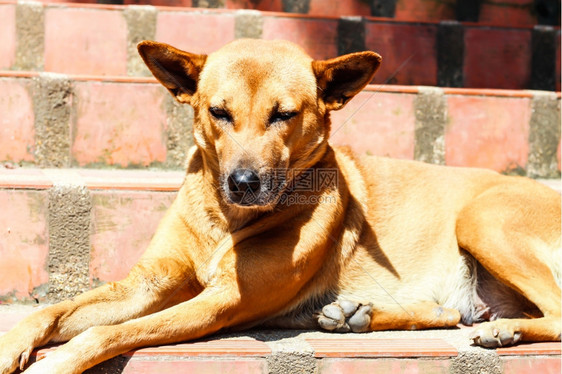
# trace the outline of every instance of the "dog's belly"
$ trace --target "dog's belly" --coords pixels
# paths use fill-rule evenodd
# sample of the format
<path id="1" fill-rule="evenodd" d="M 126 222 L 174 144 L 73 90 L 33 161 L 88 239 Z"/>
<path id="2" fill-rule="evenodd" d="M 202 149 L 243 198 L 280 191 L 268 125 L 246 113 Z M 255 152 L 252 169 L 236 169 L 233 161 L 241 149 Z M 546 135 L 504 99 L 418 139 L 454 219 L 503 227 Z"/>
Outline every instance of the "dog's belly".
<path id="1" fill-rule="evenodd" d="M 474 288 L 476 284 L 470 262 L 461 253 L 455 244 L 443 245 L 439 251 L 439 256 L 423 255 L 423 248 L 404 246 L 402 250 L 390 253 L 386 253 L 377 247 L 374 251 L 372 246 L 357 248 L 356 254 L 339 277 L 337 285 L 338 297 L 364 303 L 371 302 L 377 307 L 386 308 L 409 305 L 427 301 L 436 302 L 441 305 L 459 310 L 463 314 L 472 314 Z"/>
<path id="2" fill-rule="evenodd" d="M 336 291 L 331 293 L 333 299 L 340 299 L 373 304 L 375 308 L 390 309 L 398 307 L 407 311 L 409 305 L 425 302 L 434 302 L 444 307 L 458 310 L 461 314 L 461 320 L 465 325 L 500 318 L 520 318 L 528 316 L 541 317 L 540 311 L 524 297 L 498 281 L 469 254 L 455 245 L 441 247 L 439 257 L 410 256 L 405 263 L 393 261 L 393 257 L 384 257 L 380 253 L 374 253 L 366 248 L 358 248 L 357 256 L 353 258 L 338 280 Z"/>

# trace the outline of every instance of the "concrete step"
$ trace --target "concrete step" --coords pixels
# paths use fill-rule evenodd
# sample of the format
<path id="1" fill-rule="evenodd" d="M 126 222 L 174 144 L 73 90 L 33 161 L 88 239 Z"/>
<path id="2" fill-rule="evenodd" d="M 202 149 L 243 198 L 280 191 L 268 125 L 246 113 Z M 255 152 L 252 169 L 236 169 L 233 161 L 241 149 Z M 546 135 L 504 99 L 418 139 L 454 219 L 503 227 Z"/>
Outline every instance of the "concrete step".
<path id="1" fill-rule="evenodd" d="M 322 59 L 358 50 L 370 49 L 380 53 L 385 60 L 374 83 L 485 88 L 560 90 L 560 28 L 551 26 L 519 27 L 490 24 L 427 21 L 397 20 L 389 18 L 323 16 L 246 10 L 80 4 L 58 4 L 31 2 L 9 2 L 2 0 L 0 4 L 0 35 L 3 41 L 0 47 L 0 69 L 44 71 L 69 74 L 147 76 L 148 72 L 137 55 L 134 45 L 143 39 L 151 39 L 169 43 L 192 52 L 209 53 L 235 38 L 248 37 L 271 39 L 285 39 L 298 43 L 315 58 Z M 256 2 L 245 1 L 238 4 L 244 6 Z M 436 2 L 434 6 L 445 6 L 446 2 Z M 396 11 L 403 8 L 397 3 Z"/>
<path id="2" fill-rule="evenodd" d="M 63 0 L 41 0 L 45 3 L 71 2 L 78 3 L 89 3 L 138 4 L 158 6 L 236 9 L 253 9 L 263 11 L 296 13 L 317 16 L 364 16 L 387 17 L 403 21 L 418 21 L 463 20 L 515 27 L 524 26 L 532 26 L 538 24 L 560 24 L 559 15 L 559 8 L 550 4 L 544 4 L 531 0 L 506 0 L 500 3 L 491 2 L 454 1 L 446 2 L 419 0 L 369 1 L 361 0 L 340 0 L 336 1 L 316 0 L 243 0 L 206 1 L 192 0 L 77 0 L 73 1 Z"/>
<path id="3" fill-rule="evenodd" d="M 444 373 L 487 373 L 526 374 L 530 373 L 559 374 L 561 369 L 561 343 L 546 343 L 522 344 L 514 347 L 491 350 L 470 346 L 468 336 L 468 328 L 461 327 L 456 329 L 446 330 L 377 332 L 362 334 L 335 334 L 307 331 L 254 330 L 242 333 L 218 334 L 209 338 L 188 343 L 139 349 L 122 355 L 97 366 L 86 373 L 133 373 L 137 374 L 169 372 L 228 373 Z M 9 306 L 0 306 L 0 331 L 6 331 L 20 319 L 39 307 Z M 57 347 L 35 350 L 32 361 L 42 357 Z"/>
<path id="4" fill-rule="evenodd" d="M 0 161 L 11 167 L 25 166 L 56 167 L 182 169 L 187 150 L 193 143 L 191 136 L 193 116 L 191 107 L 178 105 L 164 88 L 148 77 L 109 77 L 2 71 L 0 75 Z M 341 111 L 333 113 L 331 142 L 336 145 L 350 145 L 358 153 L 420 160 L 448 165 L 484 167 L 507 173 L 516 173 L 545 178 L 558 177 L 560 168 L 560 93 L 540 91 L 442 88 L 414 86 L 370 85 Z"/>

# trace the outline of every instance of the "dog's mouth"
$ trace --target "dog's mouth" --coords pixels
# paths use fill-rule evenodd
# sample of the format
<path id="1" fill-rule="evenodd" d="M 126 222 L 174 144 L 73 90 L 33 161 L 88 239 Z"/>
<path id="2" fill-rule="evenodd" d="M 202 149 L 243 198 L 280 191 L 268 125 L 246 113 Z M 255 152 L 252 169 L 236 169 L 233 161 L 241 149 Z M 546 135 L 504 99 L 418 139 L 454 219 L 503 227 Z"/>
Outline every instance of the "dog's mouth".
<path id="1" fill-rule="evenodd" d="M 249 208 L 256 207 L 271 207 L 275 205 L 286 185 L 287 181 L 286 177 L 275 169 L 264 173 L 259 173 L 257 170 L 240 168 L 234 170 L 229 174 L 222 175 L 221 182 L 223 197 L 228 204 Z"/>

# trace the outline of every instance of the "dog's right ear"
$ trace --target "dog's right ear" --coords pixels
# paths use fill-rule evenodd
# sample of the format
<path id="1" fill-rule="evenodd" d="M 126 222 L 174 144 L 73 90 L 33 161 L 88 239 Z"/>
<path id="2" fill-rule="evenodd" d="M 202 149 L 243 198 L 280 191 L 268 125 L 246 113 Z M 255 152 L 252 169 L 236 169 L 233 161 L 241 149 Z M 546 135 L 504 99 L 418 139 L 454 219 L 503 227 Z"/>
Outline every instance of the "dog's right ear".
<path id="1" fill-rule="evenodd" d="M 192 54 L 173 47 L 167 44 L 151 41 L 142 41 L 137 46 L 138 51 L 147 66 L 157 80 L 181 103 L 190 103 L 191 98 L 196 91 L 200 73 L 205 63 L 207 56 L 203 55 Z"/>

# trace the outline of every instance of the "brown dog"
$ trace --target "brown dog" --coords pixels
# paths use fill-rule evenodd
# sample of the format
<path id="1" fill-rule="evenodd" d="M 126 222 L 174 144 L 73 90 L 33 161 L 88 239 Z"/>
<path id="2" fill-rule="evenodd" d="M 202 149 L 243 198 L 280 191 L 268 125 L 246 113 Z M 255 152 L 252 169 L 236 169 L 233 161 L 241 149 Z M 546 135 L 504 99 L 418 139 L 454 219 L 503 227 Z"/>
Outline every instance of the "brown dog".
<path id="1" fill-rule="evenodd" d="M 189 154 L 185 181 L 142 258 L 124 281 L 108 284 L 77 297 L 34 313 L 0 339 L 0 372 L 9 373 L 26 364 L 33 349 L 49 342 L 68 342 L 28 369 L 28 373 L 78 373 L 100 362 L 137 347 L 171 343 L 198 338 L 227 328 L 260 325 L 288 328 L 322 328 L 333 332 L 437 328 L 490 319 L 475 330 L 472 337 L 477 345 L 496 347 L 527 341 L 560 340 L 560 293 L 561 199 L 557 193 L 533 181 L 476 169 L 450 168 L 374 157 L 356 158 L 350 151 L 329 146 L 330 111 L 340 109 L 371 80 L 382 59 L 373 52 L 356 53 L 325 61 L 314 61 L 292 43 L 241 39 L 208 56 L 190 54 L 161 43 L 141 42 L 138 50 L 151 71 L 179 102 L 191 104 L 195 111 L 194 136 L 196 145 Z"/>

